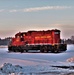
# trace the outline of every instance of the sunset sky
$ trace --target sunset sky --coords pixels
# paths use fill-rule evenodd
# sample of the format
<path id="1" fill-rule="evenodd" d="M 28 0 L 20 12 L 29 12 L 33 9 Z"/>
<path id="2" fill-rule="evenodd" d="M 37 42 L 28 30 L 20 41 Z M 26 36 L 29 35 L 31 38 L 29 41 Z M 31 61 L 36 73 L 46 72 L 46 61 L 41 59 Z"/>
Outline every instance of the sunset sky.
<path id="1" fill-rule="evenodd" d="M 12 37 L 18 32 L 28 31 L 31 30 L 43 30 L 56 29 L 60 29 L 61 31 L 61 38 L 70 38 L 72 34 L 73 36 L 74 34 L 74 0 L 0 0 L 0 38 L 10 37 L 8 36 Z"/>

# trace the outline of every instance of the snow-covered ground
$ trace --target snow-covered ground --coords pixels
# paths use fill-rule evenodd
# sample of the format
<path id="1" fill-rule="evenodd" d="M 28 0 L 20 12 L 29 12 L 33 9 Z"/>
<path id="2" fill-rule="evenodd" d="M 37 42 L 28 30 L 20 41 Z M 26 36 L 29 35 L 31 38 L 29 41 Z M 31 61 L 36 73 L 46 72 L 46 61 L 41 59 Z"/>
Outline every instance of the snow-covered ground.
<path id="1" fill-rule="evenodd" d="M 17 52 L 19 53 L 13 53 L 15 52 L 8 53 L 8 49 L 6 48 L 0 48 L 0 67 L 1 65 L 0 71 L 0 75 L 7 75 L 5 74 L 10 75 L 64 75 L 66 73 L 74 72 L 74 69 L 66 68 L 68 69 L 63 68 L 51 67 L 54 66 L 74 66 L 74 63 L 72 62 L 70 62 L 66 61 L 70 58 L 74 57 L 74 45 L 68 45 L 67 47 L 67 51 L 62 53 L 21 53 Z M 14 74 L 15 73 L 17 74 Z"/>

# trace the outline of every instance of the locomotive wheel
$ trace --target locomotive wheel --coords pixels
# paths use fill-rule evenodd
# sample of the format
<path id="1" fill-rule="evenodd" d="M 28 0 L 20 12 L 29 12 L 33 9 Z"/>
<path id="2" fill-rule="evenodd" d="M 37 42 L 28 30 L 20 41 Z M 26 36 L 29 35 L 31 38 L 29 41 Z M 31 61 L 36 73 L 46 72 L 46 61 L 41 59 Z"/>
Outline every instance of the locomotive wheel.
<path id="1" fill-rule="evenodd" d="M 47 46 L 41 46 L 40 51 L 40 52 L 44 53 L 48 53 L 48 49 Z"/>
<path id="2" fill-rule="evenodd" d="M 25 51 L 23 49 L 19 49 L 19 52 L 23 53 Z"/>
<path id="3" fill-rule="evenodd" d="M 40 47 L 40 52 L 43 53 L 43 46 Z"/>
<path id="4" fill-rule="evenodd" d="M 54 46 L 52 46 L 51 51 L 51 53 L 55 53 Z"/>
<path id="5" fill-rule="evenodd" d="M 28 50 L 24 50 L 27 52 L 28 52 Z"/>
<path id="6" fill-rule="evenodd" d="M 24 51 L 24 50 L 20 45 L 19 47 L 19 52 L 23 53 Z"/>
<path id="7" fill-rule="evenodd" d="M 17 48 L 19 47 L 14 46 L 13 50 L 14 49 L 13 51 L 15 52 L 18 52 Z"/>
<path id="8" fill-rule="evenodd" d="M 55 53 L 59 53 L 59 50 L 56 49 L 54 52 Z"/>
<path id="9" fill-rule="evenodd" d="M 47 46 L 44 46 L 44 52 L 47 53 L 48 53 L 48 50 Z"/>

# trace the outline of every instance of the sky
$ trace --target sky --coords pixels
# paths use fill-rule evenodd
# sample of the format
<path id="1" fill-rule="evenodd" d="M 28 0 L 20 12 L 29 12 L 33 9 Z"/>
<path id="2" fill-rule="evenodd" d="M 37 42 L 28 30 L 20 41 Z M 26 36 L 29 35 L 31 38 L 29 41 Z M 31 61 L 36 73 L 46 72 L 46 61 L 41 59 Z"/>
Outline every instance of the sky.
<path id="1" fill-rule="evenodd" d="M 62 39 L 69 38 L 73 35 L 74 35 L 74 0 L 0 0 L 0 38 L 11 37 L 13 37 L 16 33 L 21 32 L 25 32 L 31 30 L 46 30 L 57 29 L 61 30 L 61 37 Z"/>

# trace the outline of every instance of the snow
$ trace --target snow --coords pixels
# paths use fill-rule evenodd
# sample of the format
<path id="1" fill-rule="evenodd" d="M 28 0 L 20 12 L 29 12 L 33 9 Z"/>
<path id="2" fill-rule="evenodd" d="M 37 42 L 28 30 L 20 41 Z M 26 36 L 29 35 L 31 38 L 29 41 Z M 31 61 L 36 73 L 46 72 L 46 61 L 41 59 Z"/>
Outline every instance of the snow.
<path id="1" fill-rule="evenodd" d="M 68 69 L 63 68 L 51 67 L 54 66 L 74 66 L 74 57 L 73 59 L 74 55 L 74 45 L 68 45 L 67 47 L 67 51 L 66 51 L 62 53 L 19 53 L 21 52 L 13 53 L 15 52 L 8 53 L 8 49 L 6 48 L 0 48 L 0 75 L 63 75 L 69 73 L 74 72 L 74 69 L 72 69 L 68 68 Z M 70 61 L 71 60 L 73 61 Z"/>
<path id="2" fill-rule="evenodd" d="M 29 66 L 25 66 L 13 65 L 9 63 L 5 63 L 0 69 L 0 74 L 2 75 L 6 74 L 4 75 L 25 75 L 23 74 L 30 75 L 34 75 L 42 73 L 56 73 L 54 72 L 59 73 L 60 73 L 60 75 L 63 73 L 63 74 L 67 73 L 74 72 L 74 70 L 64 69 L 54 67 L 48 66 L 50 65 L 43 66 L 43 65 Z"/>

